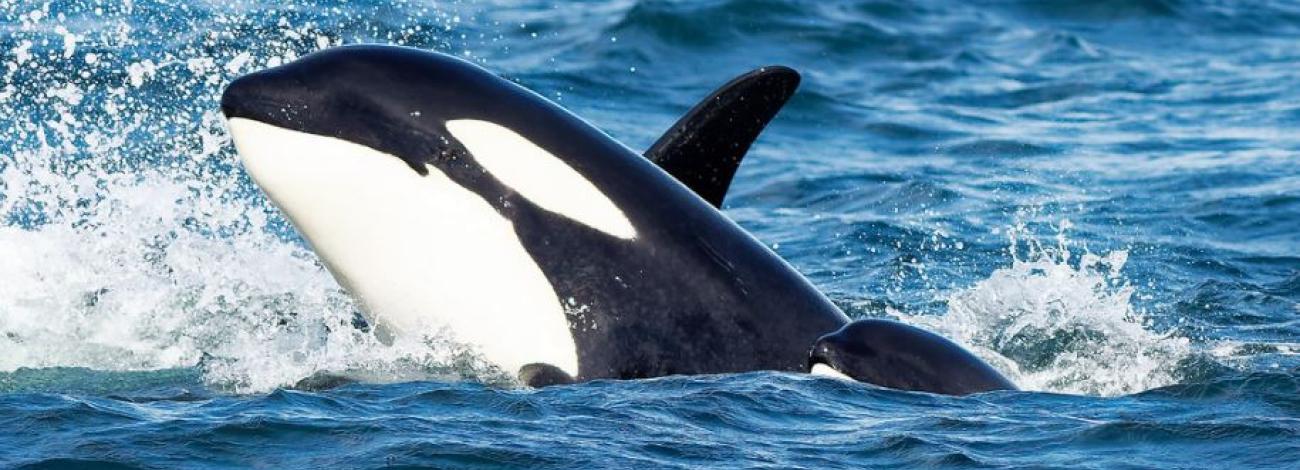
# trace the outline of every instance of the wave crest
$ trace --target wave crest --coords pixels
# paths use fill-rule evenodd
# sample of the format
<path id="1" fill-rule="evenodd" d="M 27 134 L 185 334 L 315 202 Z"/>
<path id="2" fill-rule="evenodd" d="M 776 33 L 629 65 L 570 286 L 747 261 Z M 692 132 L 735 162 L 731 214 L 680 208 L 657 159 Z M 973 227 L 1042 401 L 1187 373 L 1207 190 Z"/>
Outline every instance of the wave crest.
<path id="1" fill-rule="evenodd" d="M 1121 274 L 1129 253 L 1120 249 L 1103 255 L 1072 251 L 1064 234 L 1070 223 L 1065 221 L 1054 245 L 1045 245 L 1030 235 L 1023 224 L 1009 230 L 1012 265 L 995 270 L 989 277 L 947 297 L 947 315 L 915 315 L 890 311 L 906 322 L 922 325 L 966 346 L 1004 372 L 1024 389 L 1095 395 L 1128 394 L 1177 383 L 1181 362 L 1194 358 L 1190 341 L 1171 332 L 1155 332 L 1145 313 L 1132 305 L 1133 288 Z"/>

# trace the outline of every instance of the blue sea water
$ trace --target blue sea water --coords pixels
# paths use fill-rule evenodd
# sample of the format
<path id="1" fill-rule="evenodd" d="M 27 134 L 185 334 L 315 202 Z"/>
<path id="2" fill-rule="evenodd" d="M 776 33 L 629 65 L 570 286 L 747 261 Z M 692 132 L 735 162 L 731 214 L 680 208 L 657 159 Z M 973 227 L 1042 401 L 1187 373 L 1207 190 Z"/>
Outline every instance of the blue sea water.
<path id="1" fill-rule="evenodd" d="M 0 458 L 0 468 L 720 467 L 1151 468 L 1300 468 L 1300 4 L 1288 1 L 1152 0 L 815 1 L 763 0 L 185 2 L 181 1 L 0 0 Z M 852 316 L 892 318 L 932 329 L 971 348 L 1025 389 L 951 398 L 800 375 L 768 373 L 595 382 L 536 390 L 522 388 L 437 338 L 383 344 L 353 320 L 356 308 L 240 169 L 216 105 L 221 89 L 233 78 L 329 46 L 354 43 L 403 44 L 465 56 L 560 103 L 634 148 L 644 148 L 711 88 L 752 67 L 784 63 L 803 72 L 802 89 L 754 147 L 738 174 L 724 211 L 803 272 Z M 292 386 L 323 374 L 344 374 L 360 382 L 331 389 Z"/>

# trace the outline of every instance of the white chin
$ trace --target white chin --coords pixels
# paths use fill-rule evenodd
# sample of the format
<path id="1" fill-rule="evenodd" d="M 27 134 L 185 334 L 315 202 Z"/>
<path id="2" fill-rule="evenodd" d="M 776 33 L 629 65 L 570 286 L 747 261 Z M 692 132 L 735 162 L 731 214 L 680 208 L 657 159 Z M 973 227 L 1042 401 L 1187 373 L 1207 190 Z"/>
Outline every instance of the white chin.
<path id="1" fill-rule="evenodd" d="M 813 365 L 810 371 L 810 375 L 834 378 L 849 381 L 853 381 L 853 379 L 846 375 L 836 370 L 825 364 L 819 363 Z"/>

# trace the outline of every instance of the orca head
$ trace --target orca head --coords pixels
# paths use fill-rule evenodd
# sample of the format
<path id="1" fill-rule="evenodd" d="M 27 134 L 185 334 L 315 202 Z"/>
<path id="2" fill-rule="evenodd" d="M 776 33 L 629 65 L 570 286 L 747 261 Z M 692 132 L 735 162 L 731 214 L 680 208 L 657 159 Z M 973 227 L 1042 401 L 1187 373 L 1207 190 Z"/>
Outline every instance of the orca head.
<path id="1" fill-rule="evenodd" d="M 811 374 L 849 379 L 895 389 L 959 395 L 995 390 L 1014 390 L 1015 386 L 994 369 L 964 349 L 939 335 L 901 323 L 885 320 L 867 319 L 851 322 L 836 331 L 818 338 L 810 353 L 808 367 Z"/>
<path id="2" fill-rule="evenodd" d="M 463 153 L 464 149 L 447 133 L 446 122 L 492 112 L 477 108 L 493 102 L 492 94 L 501 94 L 490 85 L 499 80 L 482 69 L 453 57 L 406 48 L 361 45 L 341 47 L 313 53 L 293 62 L 240 77 L 227 86 L 221 100 L 222 112 L 230 122 L 235 145 L 253 144 L 242 137 L 251 122 L 299 132 L 339 139 L 371 148 L 402 160 L 418 174 L 427 174 L 428 164 Z M 246 160 L 259 157 L 244 153 L 240 154 Z"/>
<path id="3" fill-rule="evenodd" d="M 288 190 L 283 181 L 302 179 L 301 171 L 317 171 L 327 159 L 305 154 L 322 150 L 297 141 L 302 134 L 334 140 L 330 144 L 316 138 L 318 145 L 332 147 L 342 143 L 366 148 L 387 166 L 398 160 L 420 177 L 437 171 L 500 208 L 506 195 L 519 194 L 535 204 L 622 239 L 635 238 L 635 230 L 622 212 L 583 172 L 600 163 L 610 149 L 627 150 L 585 123 L 536 94 L 468 62 L 447 55 L 403 47 L 360 45 L 319 51 L 292 62 L 233 80 L 222 95 L 221 107 L 241 157 L 254 180 L 293 218 L 294 207 L 274 194 Z"/>
<path id="4" fill-rule="evenodd" d="M 347 46 L 313 53 L 290 63 L 242 77 L 231 83 L 220 100 L 232 139 L 248 173 L 299 231 L 341 285 L 357 299 L 368 318 L 385 335 L 446 330 L 507 371 L 532 363 L 552 364 L 571 376 L 578 376 L 576 352 L 562 303 L 531 252 L 516 233 L 517 213 L 526 210 L 548 211 L 623 240 L 637 237 L 633 223 L 590 176 L 593 154 L 607 148 L 625 149 L 541 97 L 468 62 L 442 54 L 391 46 Z"/>

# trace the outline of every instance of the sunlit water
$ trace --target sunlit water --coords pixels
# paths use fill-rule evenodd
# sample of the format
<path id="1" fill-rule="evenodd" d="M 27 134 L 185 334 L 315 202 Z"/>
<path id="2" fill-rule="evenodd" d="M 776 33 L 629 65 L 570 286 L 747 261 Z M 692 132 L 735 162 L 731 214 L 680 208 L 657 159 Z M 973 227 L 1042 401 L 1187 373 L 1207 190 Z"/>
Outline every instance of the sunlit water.
<path id="1" fill-rule="evenodd" d="M 986 2 L 900 1 L 339 2 L 285 6 L 278 2 L 45 2 L 0 0 L 0 345 L 0 466 L 118 464 L 131 467 L 646 466 L 1244 467 L 1283 468 L 1300 462 L 1300 52 L 1300 7 L 1281 1 L 1239 7 L 1212 1 Z M 899 392 L 808 376 L 767 373 L 594 383 L 540 390 L 522 389 L 440 337 L 382 343 L 356 320 L 356 308 L 240 169 L 216 107 L 220 91 L 233 78 L 328 46 L 363 42 L 403 44 L 462 55 L 556 100 L 634 148 L 643 148 L 710 89 L 752 66 L 790 64 L 805 74 L 801 91 L 753 149 L 728 196 L 725 212 L 790 261 L 854 317 L 887 317 L 926 327 L 968 346 L 1027 390 L 954 398 Z M 349 374 L 363 383 L 321 392 L 283 389 L 324 372 Z"/>

